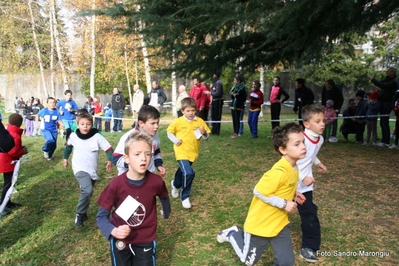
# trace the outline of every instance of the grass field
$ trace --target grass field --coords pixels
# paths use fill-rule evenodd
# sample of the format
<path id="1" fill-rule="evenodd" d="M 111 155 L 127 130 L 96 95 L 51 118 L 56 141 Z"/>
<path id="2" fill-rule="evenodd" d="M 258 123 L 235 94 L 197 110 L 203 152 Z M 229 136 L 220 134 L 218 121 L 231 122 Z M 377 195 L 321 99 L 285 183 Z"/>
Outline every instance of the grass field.
<path id="1" fill-rule="evenodd" d="M 329 169 L 325 174 L 316 173 L 314 200 L 318 207 L 322 230 L 321 254 L 318 265 L 397 265 L 399 260 L 399 219 L 398 215 L 399 193 L 399 150 L 358 145 L 352 142 L 347 143 L 340 137 L 340 142 L 324 144 L 318 156 Z M 215 265 L 228 266 L 241 265 L 230 245 L 217 243 L 216 236 L 219 231 L 234 224 L 242 227 L 252 196 L 252 189 L 260 178 L 280 157 L 272 148 L 270 139 L 271 123 L 259 123 L 259 138 L 251 140 L 247 124 L 243 136 L 231 140 L 232 128 L 231 123 L 223 123 L 221 136 L 211 136 L 207 142 L 203 140 L 199 160 L 193 164 L 196 174 L 190 199 L 195 206 L 189 210 L 183 209 L 179 200 L 171 198 L 172 212 L 170 219 L 159 219 L 157 242 L 157 265 Z M 101 179 L 97 183 L 88 215 L 89 219 L 83 228 L 75 227 L 73 221 L 79 192 L 79 188 L 71 169 L 64 170 L 62 163 L 63 139 L 58 139 L 58 147 L 52 161 L 46 161 L 41 150 L 44 141 L 42 137 L 23 137 L 23 142 L 31 152 L 25 156 L 29 160 L 22 162 L 17 187 L 18 193 L 13 196 L 13 201 L 22 203 L 23 207 L 0 219 L 0 265 L 110 265 L 108 243 L 97 227 L 95 217 L 98 207 L 95 202 L 103 189 L 111 179 L 107 178 L 116 175 L 116 168 L 110 173 L 105 172 L 105 154 L 101 154 L 100 173 Z M 165 180 L 169 190 L 171 180 L 177 167 L 171 142 L 166 137 L 166 124 L 162 124 L 159 131 L 162 153 L 167 173 Z M 292 223 L 291 233 L 297 260 L 295 265 L 308 265 L 299 257 L 300 239 L 300 220 L 297 212 L 289 215 Z M 273 261 L 272 251 L 268 247 L 258 265 L 271 265 Z M 115 147 L 122 133 L 103 133 L 110 142 Z M 131 123 L 125 123 L 125 132 L 129 127 Z"/>

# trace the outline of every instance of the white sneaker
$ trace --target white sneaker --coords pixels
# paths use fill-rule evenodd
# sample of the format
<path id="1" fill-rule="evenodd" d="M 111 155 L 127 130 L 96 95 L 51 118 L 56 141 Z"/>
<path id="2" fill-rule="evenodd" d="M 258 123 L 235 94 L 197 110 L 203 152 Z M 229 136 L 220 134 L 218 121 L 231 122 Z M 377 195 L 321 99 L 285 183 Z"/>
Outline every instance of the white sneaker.
<path id="1" fill-rule="evenodd" d="M 378 145 L 376 146 L 383 147 L 388 147 L 391 145 L 387 144 L 381 142 L 376 144 Z"/>
<path id="2" fill-rule="evenodd" d="M 171 189 L 172 187 L 171 192 L 171 194 L 173 198 L 178 198 L 179 196 L 179 189 L 177 189 L 174 185 L 174 180 L 172 180 L 171 183 Z"/>
<path id="3" fill-rule="evenodd" d="M 192 207 L 190 202 L 189 198 L 186 198 L 186 199 L 182 201 L 182 204 L 183 208 L 190 209 Z"/>
<path id="4" fill-rule="evenodd" d="M 391 144 L 389 147 L 389 149 L 395 149 L 398 147 L 394 144 Z"/>
<path id="5" fill-rule="evenodd" d="M 43 155 L 44 153 L 44 158 L 48 159 L 49 157 L 49 156 L 48 152 L 44 152 Z"/>
<path id="6" fill-rule="evenodd" d="M 217 236 L 217 240 L 219 243 L 228 242 L 229 242 L 229 238 L 230 234 L 234 233 L 239 231 L 238 227 L 234 225 L 234 226 L 231 227 L 223 230 L 219 232 Z"/>
<path id="7" fill-rule="evenodd" d="M 363 145 L 364 146 L 368 146 L 368 143 L 367 142 L 363 142 L 362 146 Z"/>

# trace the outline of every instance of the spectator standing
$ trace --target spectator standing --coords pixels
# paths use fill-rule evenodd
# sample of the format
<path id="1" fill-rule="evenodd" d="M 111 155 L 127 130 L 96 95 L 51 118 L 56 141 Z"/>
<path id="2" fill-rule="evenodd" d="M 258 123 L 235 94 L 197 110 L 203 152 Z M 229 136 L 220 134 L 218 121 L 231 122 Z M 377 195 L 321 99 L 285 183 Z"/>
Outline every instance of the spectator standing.
<path id="1" fill-rule="evenodd" d="M 44 108 L 45 107 L 41 104 L 39 99 L 37 98 L 35 98 L 33 102 L 32 108 L 33 112 L 34 124 L 34 130 L 32 136 L 41 135 L 41 131 L 36 129 L 39 127 L 37 126 L 39 126 L 36 121 L 36 117 L 40 110 Z M 38 122 L 39 124 L 40 122 L 40 117 Z"/>
<path id="2" fill-rule="evenodd" d="M 34 132 L 34 122 L 33 111 L 32 106 L 30 101 L 27 101 L 24 110 L 23 114 L 25 115 L 25 135 L 28 136 L 32 136 Z"/>
<path id="3" fill-rule="evenodd" d="M 250 92 L 250 94 L 248 98 L 250 105 L 248 115 L 248 123 L 250 130 L 252 139 L 253 138 L 258 138 L 258 119 L 264 99 L 263 93 L 260 89 L 261 85 L 259 81 L 255 80 L 252 84 L 252 88 Z"/>
<path id="4" fill-rule="evenodd" d="M 132 109 L 132 117 L 135 119 L 137 119 L 138 113 L 142 106 L 144 102 L 144 94 L 142 90 L 140 88 L 138 84 L 135 84 L 133 88 L 134 92 L 133 98 Z"/>
<path id="5" fill-rule="evenodd" d="M 233 128 L 234 132 L 231 136 L 231 138 L 235 138 L 239 136 L 240 124 L 241 112 L 244 110 L 245 106 L 245 102 L 247 98 L 246 89 L 245 90 L 245 85 L 241 76 L 236 76 L 234 79 L 234 83 L 235 85 L 231 88 L 229 93 L 231 98 L 231 102 L 230 106 L 233 123 Z"/>
<path id="6" fill-rule="evenodd" d="M 395 135 L 394 144 L 393 144 L 388 148 L 392 149 L 396 149 L 398 148 L 399 134 L 399 90 L 397 90 L 395 94 L 394 110 L 393 108 L 393 110 L 396 117 L 395 128 Z"/>
<path id="7" fill-rule="evenodd" d="M 355 134 L 356 132 L 356 123 L 354 117 L 356 113 L 356 102 L 354 98 L 350 98 L 348 102 L 348 107 L 343 112 L 343 122 L 340 128 L 340 132 L 341 132 L 345 140 L 348 141 L 348 134 Z"/>
<path id="8" fill-rule="evenodd" d="M 93 106 L 94 118 L 94 128 L 99 129 L 97 130 L 102 131 L 102 120 L 101 116 L 103 116 L 103 114 L 102 109 L 103 109 L 100 98 L 97 96 L 95 97 L 94 98 Z"/>
<path id="9" fill-rule="evenodd" d="M 313 104 L 314 100 L 314 96 L 313 91 L 309 88 L 305 86 L 305 79 L 301 78 L 297 78 L 295 82 L 296 89 L 295 92 L 295 100 L 293 110 L 296 114 L 298 114 L 299 123 L 303 126 L 302 115 L 302 108 L 307 105 L 312 104 Z"/>
<path id="10" fill-rule="evenodd" d="M 335 109 L 333 108 L 334 104 L 335 103 L 331 100 L 327 100 L 326 102 L 326 106 L 324 108 L 324 119 L 325 129 L 323 133 L 323 137 L 325 141 L 329 141 L 328 140 L 331 135 L 331 131 L 333 126 L 334 121 L 336 121 L 336 114 L 337 116 Z"/>
<path id="11" fill-rule="evenodd" d="M 177 97 L 175 107 L 176 105 L 177 116 L 178 118 L 184 115 L 183 114 L 181 111 L 181 101 L 185 98 L 189 97 L 186 91 L 186 87 L 184 85 L 180 85 L 178 89 L 179 93 L 179 96 Z"/>
<path id="12" fill-rule="evenodd" d="M 103 111 L 104 115 L 104 120 L 105 132 L 110 132 L 111 130 L 110 123 L 111 125 L 112 114 L 111 103 L 107 103 L 106 108 L 105 106 Z"/>
<path id="13" fill-rule="evenodd" d="M 358 101 L 355 113 L 356 119 L 355 117 L 356 127 L 356 143 L 358 143 L 362 144 L 363 142 L 364 134 L 366 123 L 364 116 L 366 115 L 366 112 L 365 105 L 367 101 L 364 97 L 365 97 L 365 91 L 361 90 L 357 90 L 356 97 Z"/>
<path id="14" fill-rule="evenodd" d="M 125 99 L 123 95 L 120 92 L 117 87 L 114 87 L 113 90 L 112 101 L 113 121 L 113 132 L 121 132 L 123 127 L 122 120 L 123 116 L 123 112 L 125 108 Z"/>
<path id="15" fill-rule="evenodd" d="M 325 108 L 326 104 L 327 99 L 328 100 L 332 100 L 334 103 L 333 109 L 334 109 L 336 113 L 336 117 L 338 117 L 342 106 L 344 101 L 344 99 L 341 87 L 335 83 L 333 79 L 328 79 L 322 89 L 322 104 Z M 338 119 L 334 119 L 332 125 L 332 129 L 331 136 L 332 136 L 336 137 L 338 124 Z"/>
<path id="16" fill-rule="evenodd" d="M 0 153 L 2 153 L 10 151 L 15 145 L 15 144 L 14 140 L 12 136 L 5 128 L 2 122 L 2 117 L 0 112 Z"/>
<path id="17" fill-rule="evenodd" d="M 159 110 L 167 100 L 167 97 L 165 93 L 163 88 L 160 86 L 158 81 L 153 81 L 152 84 L 152 89 L 148 96 L 150 100 L 148 104 L 153 106 Z"/>
<path id="18" fill-rule="evenodd" d="M 89 114 L 94 115 L 93 105 L 94 101 L 92 97 L 91 96 L 87 96 L 86 101 L 84 105 L 84 109 L 86 109 L 87 110 Z"/>
<path id="19" fill-rule="evenodd" d="M 191 88 L 189 93 L 189 97 L 193 98 L 195 101 L 197 107 L 196 114 L 197 116 L 202 118 L 205 122 L 208 118 L 204 117 L 205 114 L 204 109 L 205 111 L 206 97 L 206 93 L 205 95 L 206 90 L 205 86 L 201 83 L 201 81 L 199 77 L 193 77 L 193 84 L 194 84 Z"/>
<path id="20" fill-rule="evenodd" d="M 377 91 L 373 91 L 368 95 L 368 99 L 369 99 L 365 106 L 366 110 L 366 122 L 367 128 L 366 141 L 362 144 L 364 145 L 368 145 L 370 141 L 371 136 L 372 134 L 372 138 L 373 142 L 372 145 L 375 146 L 377 141 L 377 125 L 378 113 L 380 112 L 381 106 L 380 102 L 378 102 L 379 94 Z"/>
<path id="21" fill-rule="evenodd" d="M 272 126 L 272 129 L 280 125 L 279 119 L 280 120 L 281 107 L 281 103 L 283 103 L 288 100 L 290 96 L 289 95 L 281 86 L 280 82 L 280 78 L 281 77 L 277 76 L 273 78 L 273 84 L 274 84 L 271 89 L 270 94 L 269 100 L 271 105 L 270 107 L 271 109 L 271 118 L 273 121 L 271 122 Z M 281 100 L 281 96 L 285 96 L 283 100 Z"/>
<path id="22" fill-rule="evenodd" d="M 15 165 L 12 161 L 19 160 L 22 155 L 28 153 L 28 151 L 22 144 L 22 140 L 21 136 L 24 130 L 20 128 L 22 124 L 23 120 L 22 115 L 15 113 L 9 116 L 7 129 L 9 133 L 12 137 L 15 145 L 12 149 L 7 152 L 0 153 L 0 173 L 3 173 L 4 180 L 0 203 L 1 206 L 6 197 L 7 192 L 12 184 L 12 179 L 14 171 Z M 21 206 L 22 204 L 8 201 L 6 207 L 0 215 L 6 215 L 10 213 L 9 209 L 16 208 Z"/>
<path id="23" fill-rule="evenodd" d="M 213 76 L 213 83 L 211 87 L 211 109 L 212 129 L 211 134 L 214 135 L 219 135 L 220 133 L 221 123 L 223 104 L 224 97 L 223 92 L 223 84 L 221 80 L 220 79 L 220 72 L 216 72 Z"/>
<path id="24" fill-rule="evenodd" d="M 379 100 L 381 104 L 380 117 L 380 125 L 382 133 L 382 137 L 381 141 L 377 146 L 384 146 L 388 147 L 390 143 L 390 135 L 389 116 L 393 108 L 393 104 L 394 96 L 395 92 L 399 89 L 399 82 L 397 76 L 397 69 L 393 67 L 389 67 L 386 72 L 386 78 L 378 82 L 373 76 L 369 75 L 369 78 L 372 83 L 380 89 L 380 95 Z"/>

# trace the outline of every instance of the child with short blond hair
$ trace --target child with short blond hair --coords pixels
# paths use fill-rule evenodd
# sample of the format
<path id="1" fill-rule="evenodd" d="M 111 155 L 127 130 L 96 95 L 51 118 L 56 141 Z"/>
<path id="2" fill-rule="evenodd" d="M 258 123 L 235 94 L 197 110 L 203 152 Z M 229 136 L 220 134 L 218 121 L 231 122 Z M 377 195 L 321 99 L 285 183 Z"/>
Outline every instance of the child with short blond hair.
<path id="1" fill-rule="evenodd" d="M 164 219 L 169 217 L 171 210 L 167 189 L 162 177 L 147 170 L 151 162 L 152 150 L 152 138 L 148 133 L 140 131 L 134 131 L 126 140 L 123 158 L 128 166 L 128 170 L 112 180 L 107 186 L 101 194 L 97 202 L 100 206 L 97 216 L 97 224 L 103 234 L 110 242 L 110 246 L 112 265 L 155 265 L 157 219 L 157 210 L 156 197 L 159 197 L 162 207 L 161 213 Z"/>

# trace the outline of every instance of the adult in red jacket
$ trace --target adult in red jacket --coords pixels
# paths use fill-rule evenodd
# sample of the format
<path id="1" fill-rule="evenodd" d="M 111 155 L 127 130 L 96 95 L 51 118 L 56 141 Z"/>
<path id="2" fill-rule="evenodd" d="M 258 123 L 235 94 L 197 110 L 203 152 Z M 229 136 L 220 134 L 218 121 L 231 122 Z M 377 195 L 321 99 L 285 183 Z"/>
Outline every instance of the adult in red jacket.
<path id="1" fill-rule="evenodd" d="M 13 173 L 14 172 L 15 164 L 12 163 L 12 161 L 17 160 L 28 151 L 22 145 L 21 136 L 24 130 L 20 128 L 22 124 L 23 119 L 21 115 L 15 113 L 9 116 L 9 124 L 7 125 L 7 129 L 11 136 L 13 137 L 15 145 L 9 152 L 5 153 L 0 153 L 0 173 L 3 173 L 4 178 L 4 182 L 3 187 L 1 198 L 0 205 L 2 204 L 8 190 L 11 186 Z M 10 208 L 19 207 L 20 204 L 9 201 L 6 206 L 6 207 Z M 9 209 L 5 209 L 1 215 L 5 215 L 9 213 Z"/>
<path id="2" fill-rule="evenodd" d="M 207 121 L 207 118 L 203 116 L 205 116 L 205 111 L 204 113 L 206 102 L 207 96 L 206 92 L 207 92 L 206 88 L 201 82 L 199 77 L 194 77 L 193 80 L 194 85 L 192 86 L 190 91 L 189 96 L 195 100 L 197 108 L 197 113 L 196 115 L 200 117 L 205 121 Z"/>

